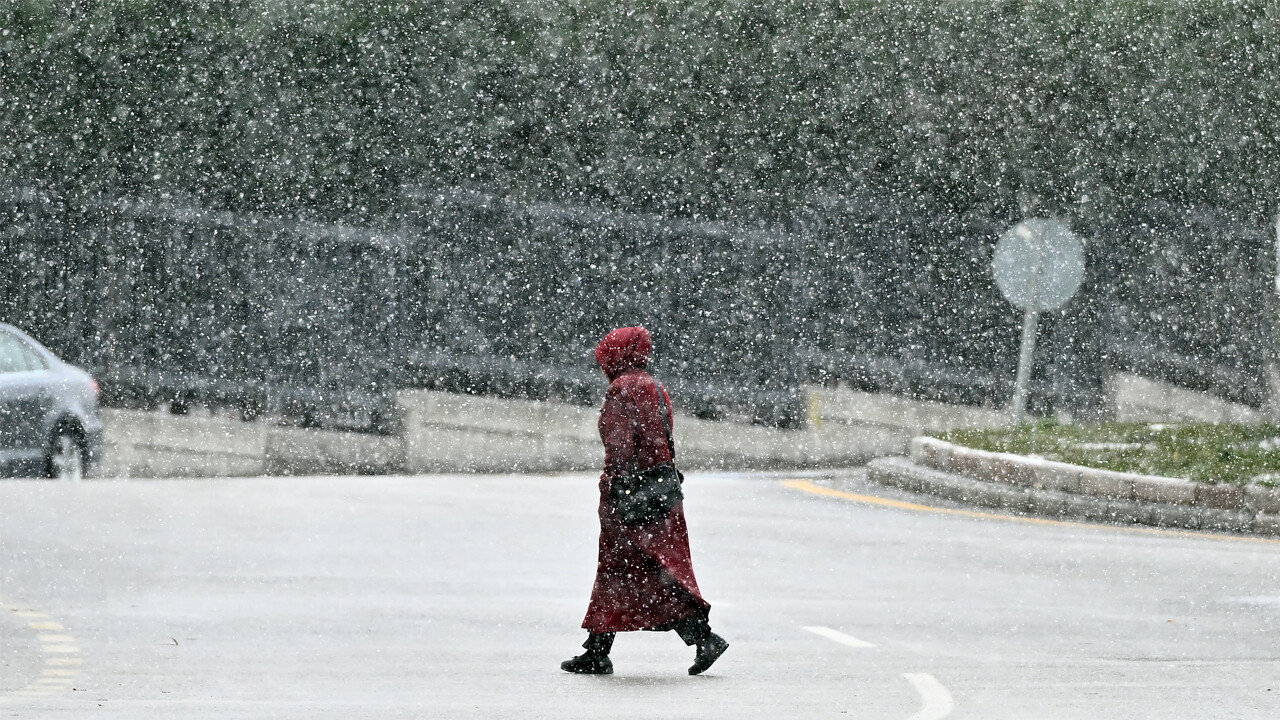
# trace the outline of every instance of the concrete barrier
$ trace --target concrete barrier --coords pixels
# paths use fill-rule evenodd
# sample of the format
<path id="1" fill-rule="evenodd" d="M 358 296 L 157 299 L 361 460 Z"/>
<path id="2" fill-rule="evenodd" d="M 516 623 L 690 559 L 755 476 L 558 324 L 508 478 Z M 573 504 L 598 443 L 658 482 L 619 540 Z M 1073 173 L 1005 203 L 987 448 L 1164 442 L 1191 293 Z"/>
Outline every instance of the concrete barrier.
<path id="1" fill-rule="evenodd" d="M 220 418 L 180 416 L 159 412 L 105 409 L 101 413 L 104 429 L 103 460 L 96 474 L 107 477 L 192 477 L 260 475 L 265 473 L 266 441 L 265 426 Z"/>
<path id="2" fill-rule="evenodd" d="M 176 416 L 162 412 L 103 410 L 106 438 L 102 475 L 117 477 L 175 477 L 353 473 L 442 472 L 537 472 L 595 470 L 601 465 L 601 448 L 596 426 L 598 408 L 547 402 L 411 390 L 399 394 L 403 433 L 392 437 L 247 423 L 219 417 Z M 676 434 L 679 463 L 687 469 L 785 469 L 858 465 L 878 456 L 906 453 L 911 437 L 956 428 L 998 427 L 1011 421 L 1002 410 L 960 406 L 843 389 L 810 388 L 810 427 L 804 430 L 786 430 L 677 415 Z M 1172 390 L 1134 376 L 1119 376 L 1117 397 L 1124 417 L 1134 417 L 1140 406 L 1164 419 L 1216 417 L 1254 419 L 1241 409 L 1191 391 Z M 1083 485 L 1101 492 L 1101 484 L 1121 482 L 1092 474 L 1086 481 L 1078 471 L 1048 463 L 1033 472 L 961 451 L 954 459 L 957 468 L 967 462 L 986 473 L 1006 472 L 1010 484 L 1080 492 Z M 1178 498 L 1187 494 L 1182 488 L 1143 482 L 1122 493 L 1132 497 Z M 1206 499 L 1201 502 L 1232 503 L 1232 498 Z"/>
<path id="3" fill-rule="evenodd" d="M 888 429 L 871 427 L 861 428 L 826 427 L 803 430 L 784 430 L 733 423 L 708 421 L 683 416 L 678 420 L 677 445 L 681 465 L 693 469 L 772 469 L 858 466 L 875 457 L 901 452 L 905 441 L 900 433 Z"/>
<path id="4" fill-rule="evenodd" d="M 809 387 L 807 391 L 809 398 L 809 424 L 815 428 L 833 424 L 879 427 L 901 431 L 905 435 L 904 442 L 917 435 L 934 434 L 956 429 L 1001 427 L 1015 423 L 1015 419 L 1003 409 L 953 405 L 881 393 L 871 393 L 842 388 Z M 1208 393 L 1191 390 L 1126 372 L 1114 372 L 1109 376 L 1106 387 L 1109 416 L 1120 422 L 1155 422 L 1260 423 L 1268 420 L 1265 413 L 1245 405 L 1224 400 Z"/>
<path id="5" fill-rule="evenodd" d="M 399 393 L 398 401 L 402 414 L 406 470 L 412 473 L 435 472 L 536 472 L 599 468 L 601 460 L 600 442 L 596 429 L 597 410 L 560 403 L 463 395 L 427 390 L 412 390 Z"/>
<path id="6" fill-rule="evenodd" d="M 501 472 L 593 471 L 601 466 L 602 451 L 596 425 L 598 409 L 557 403 L 460 395 L 430 391 L 405 391 L 398 400 L 402 415 L 403 434 L 389 437 L 241 422 L 227 418 L 184 416 L 152 411 L 104 410 L 105 439 L 103 463 L 97 475 L 108 477 L 197 477 L 352 473 Z M 873 427 L 830 426 L 806 430 L 784 430 L 727 422 L 713 422 L 679 414 L 675 423 L 679 464 L 686 469 L 771 469 L 857 465 L 879 455 L 904 452 L 906 439 L 900 432 Z"/>
<path id="7" fill-rule="evenodd" d="M 1114 404 L 1114 418 L 1121 422 L 1195 422 L 1218 423 L 1261 423 L 1266 419 L 1264 414 L 1245 405 L 1230 402 L 1207 393 L 1187 389 L 1125 372 L 1116 372 L 1108 379 L 1108 391 Z"/>
<path id="8" fill-rule="evenodd" d="M 402 473 L 406 466 L 405 443 L 401 436 L 386 436 L 292 427 L 269 427 L 266 432 L 265 455 L 265 473 L 272 475 L 358 474 L 362 475 Z"/>
<path id="9" fill-rule="evenodd" d="M 458 395 L 434 391 L 416 390 L 402 392 L 398 400 L 403 412 L 407 471 L 412 472 L 524 472 L 599 469 L 603 456 L 596 424 L 598 409 L 547 402 Z M 904 451 L 908 439 L 903 433 L 883 428 L 834 426 L 804 430 L 785 430 L 728 422 L 715 422 L 678 414 L 675 425 L 678 464 L 687 469 L 766 469 L 858 465 L 873 457 Z"/>
<path id="10" fill-rule="evenodd" d="M 864 392 L 843 388 L 811 387 L 807 389 L 809 397 L 809 424 L 817 429 L 832 426 L 881 428 L 897 432 L 903 436 L 903 448 L 910 438 L 918 435 L 967 428 L 993 428 L 1012 424 L 1017 420 L 1003 409 L 953 405 L 939 402 L 920 400 L 889 394 Z"/>
<path id="11" fill-rule="evenodd" d="M 234 419 L 112 409 L 102 411 L 106 433 L 101 475 L 115 477 L 175 477 L 422 472 L 533 472 L 597 470 L 602 455 L 596 427 L 597 408 L 556 403 L 411 390 L 399 394 L 403 433 L 390 437 L 240 422 Z M 911 437 L 957 428 L 996 427 L 1010 423 L 1010 416 L 998 409 L 956 406 L 889 395 L 810 387 L 810 428 L 787 430 L 677 416 L 676 434 L 679 463 L 687 469 L 781 469 L 859 465 L 874 457 L 906 453 Z M 1120 373 L 1112 381 L 1119 419 L 1257 421 L 1261 416 L 1254 411 L 1207 396 Z M 1037 468 L 1034 475 L 995 462 L 1011 475 L 1008 482 L 1079 493 L 1120 481 L 1047 465 Z M 1136 498 L 1183 498 L 1186 489 L 1147 481 L 1130 486 L 1126 495 Z M 959 453 L 955 464 L 991 465 L 992 459 Z M 1237 501 L 1225 497 L 1200 500 L 1222 507 Z"/>
<path id="12" fill-rule="evenodd" d="M 400 472 L 405 465 L 402 438 L 322 430 L 285 427 L 213 417 L 178 416 L 163 412 L 111 409 L 101 410 L 105 431 L 102 463 L 96 472 L 97 476 L 134 478 L 328 474 L 360 474 Z"/>

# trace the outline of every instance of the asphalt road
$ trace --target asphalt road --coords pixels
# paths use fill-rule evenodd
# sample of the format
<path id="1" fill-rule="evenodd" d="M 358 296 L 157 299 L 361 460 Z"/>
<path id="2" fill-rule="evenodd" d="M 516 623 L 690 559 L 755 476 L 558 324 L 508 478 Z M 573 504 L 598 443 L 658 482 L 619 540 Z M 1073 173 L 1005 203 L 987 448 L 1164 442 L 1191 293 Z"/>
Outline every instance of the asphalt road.
<path id="1" fill-rule="evenodd" d="M 594 565 L 596 482 L 586 475 L 559 476 L 253 479 L 182 481 L 0 482 L 0 718 L 822 718 L 1038 718 L 1280 718 L 1280 543 L 995 517 L 906 505 L 908 498 L 858 483 L 791 482 L 778 475 L 691 475 L 686 487 L 695 569 L 713 608 L 712 624 L 733 646 L 704 677 L 685 674 L 693 654 L 671 633 L 624 633 L 615 645 L 613 677 L 572 676 L 559 671 L 557 663 L 577 652 Z"/>

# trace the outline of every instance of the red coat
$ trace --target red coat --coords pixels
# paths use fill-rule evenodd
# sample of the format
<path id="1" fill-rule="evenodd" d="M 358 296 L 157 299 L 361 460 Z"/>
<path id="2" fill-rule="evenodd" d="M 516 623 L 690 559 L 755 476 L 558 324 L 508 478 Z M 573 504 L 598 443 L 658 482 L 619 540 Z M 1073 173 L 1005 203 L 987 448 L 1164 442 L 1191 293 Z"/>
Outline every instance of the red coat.
<path id="1" fill-rule="evenodd" d="M 599 520 L 601 525 L 596 579 L 583 627 L 594 633 L 660 628 L 711 607 L 701 596 L 693 572 L 682 502 L 675 505 L 664 518 L 640 527 L 626 527 L 616 516 L 609 497 L 610 482 L 615 478 L 671 459 L 662 420 L 658 386 L 645 371 L 650 347 L 649 334 L 642 328 L 623 328 L 610 333 L 596 349 L 596 358 L 611 383 L 606 393 L 598 424 L 605 451 L 604 471 L 600 480 Z"/>

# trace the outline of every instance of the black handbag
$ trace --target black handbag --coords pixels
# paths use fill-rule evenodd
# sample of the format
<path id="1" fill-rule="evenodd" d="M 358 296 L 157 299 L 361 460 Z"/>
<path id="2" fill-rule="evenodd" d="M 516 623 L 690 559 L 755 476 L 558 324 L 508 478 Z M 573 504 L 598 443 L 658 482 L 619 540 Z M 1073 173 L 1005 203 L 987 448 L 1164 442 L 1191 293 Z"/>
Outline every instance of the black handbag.
<path id="1" fill-rule="evenodd" d="M 674 505 L 683 500 L 682 488 L 683 476 L 674 464 L 675 452 L 671 428 L 668 416 L 668 405 L 661 385 L 657 383 L 658 395 L 662 407 L 660 411 L 672 461 L 661 463 L 612 480 L 610 487 L 610 496 L 616 513 L 623 524 L 629 526 L 643 525 L 665 516 Z"/>

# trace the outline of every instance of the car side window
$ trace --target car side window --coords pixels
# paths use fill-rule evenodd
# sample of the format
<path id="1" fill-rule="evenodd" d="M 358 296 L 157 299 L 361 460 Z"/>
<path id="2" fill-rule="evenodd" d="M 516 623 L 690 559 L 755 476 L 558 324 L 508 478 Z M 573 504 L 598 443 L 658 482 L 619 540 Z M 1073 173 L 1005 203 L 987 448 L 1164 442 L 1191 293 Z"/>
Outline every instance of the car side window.
<path id="1" fill-rule="evenodd" d="M 23 344 L 18 338 L 8 333 L 0 332 L 0 373 L 22 372 L 28 370 L 28 366 Z"/>
<path id="2" fill-rule="evenodd" d="M 34 371 L 49 369 L 43 357 L 26 343 L 21 343 L 24 356 L 25 356 L 27 369 Z"/>

